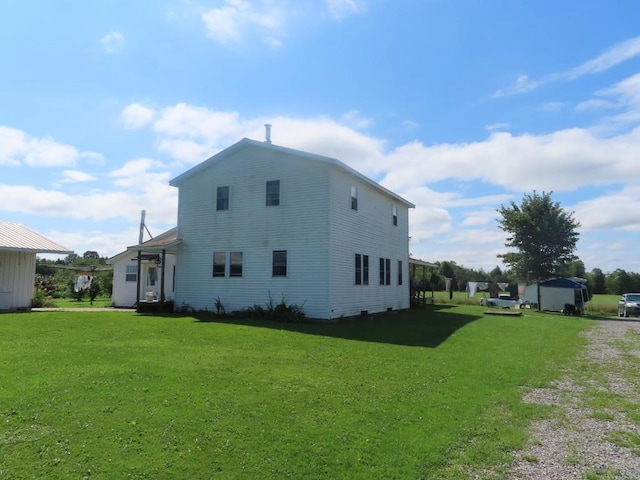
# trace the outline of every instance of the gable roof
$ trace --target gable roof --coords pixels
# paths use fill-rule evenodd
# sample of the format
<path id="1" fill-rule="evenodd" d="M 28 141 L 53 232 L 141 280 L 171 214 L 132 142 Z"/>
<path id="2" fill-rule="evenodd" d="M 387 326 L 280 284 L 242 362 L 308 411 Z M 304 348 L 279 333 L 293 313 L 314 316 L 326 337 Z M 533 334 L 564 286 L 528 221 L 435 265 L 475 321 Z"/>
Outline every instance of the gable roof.
<path id="1" fill-rule="evenodd" d="M 181 240 L 177 238 L 178 232 L 177 227 L 174 227 L 169 230 L 160 234 L 157 236 L 138 245 L 129 246 L 123 251 L 106 260 L 106 264 L 112 264 L 126 256 L 131 256 L 133 252 L 161 252 L 164 250 L 168 253 L 174 253 L 175 247 L 181 243 Z"/>
<path id="2" fill-rule="evenodd" d="M 54 242 L 18 223 L 8 222 L 0 222 L 0 250 L 9 251 L 43 253 L 49 253 L 70 254 L 74 252 Z"/>
<path id="3" fill-rule="evenodd" d="M 158 251 L 167 250 L 177 246 L 181 241 L 178 237 L 178 227 L 173 227 L 173 228 L 141 244 L 127 247 L 127 251 Z"/>
<path id="4" fill-rule="evenodd" d="M 185 181 L 207 169 L 214 164 L 242 149 L 250 146 L 283 153 L 305 158 L 314 161 L 322 162 L 330 165 L 348 174 L 357 178 L 378 190 L 400 202 L 409 208 L 414 208 L 415 205 L 360 173 L 342 162 L 334 158 L 311 153 L 286 147 L 275 145 L 269 142 L 263 142 L 244 138 L 239 141 L 186 171 L 168 182 L 172 186 L 179 187 Z"/>

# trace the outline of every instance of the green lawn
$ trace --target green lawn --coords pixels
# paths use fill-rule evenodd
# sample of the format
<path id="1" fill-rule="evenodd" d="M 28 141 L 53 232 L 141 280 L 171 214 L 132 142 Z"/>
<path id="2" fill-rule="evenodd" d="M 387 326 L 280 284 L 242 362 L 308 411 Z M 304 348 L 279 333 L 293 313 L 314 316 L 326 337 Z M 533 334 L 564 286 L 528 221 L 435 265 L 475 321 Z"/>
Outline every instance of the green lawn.
<path id="1" fill-rule="evenodd" d="M 77 308 L 100 307 L 112 307 L 112 298 L 103 296 L 97 297 L 92 303 L 87 295 L 86 297 L 79 301 L 74 299 L 66 298 L 58 298 L 52 299 L 53 306 L 59 308 Z"/>
<path id="2" fill-rule="evenodd" d="M 496 471 L 526 439 L 525 428 L 532 419 L 551 412 L 548 408 L 520 403 L 523 388 L 544 384 L 557 376 L 582 345 L 578 333 L 592 324 L 588 319 L 526 312 L 520 317 L 487 316 L 479 306 L 435 306 L 366 320 L 324 325 L 241 322 L 200 322 L 194 317 L 147 316 L 121 312 L 41 312 L 0 315 L 0 478 L 112 479 L 116 478 L 261 479 L 464 479 L 487 468 Z"/>

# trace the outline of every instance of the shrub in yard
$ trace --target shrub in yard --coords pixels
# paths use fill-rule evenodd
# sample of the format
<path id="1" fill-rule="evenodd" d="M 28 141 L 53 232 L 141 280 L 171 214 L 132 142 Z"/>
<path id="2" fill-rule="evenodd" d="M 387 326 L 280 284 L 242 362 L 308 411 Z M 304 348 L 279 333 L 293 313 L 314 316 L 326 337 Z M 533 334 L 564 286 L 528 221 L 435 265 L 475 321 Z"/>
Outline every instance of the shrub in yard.
<path id="1" fill-rule="evenodd" d="M 283 296 L 279 303 L 274 304 L 270 296 L 268 303 L 264 306 L 256 304 L 233 313 L 233 315 L 237 317 L 261 319 L 289 323 L 302 323 L 308 320 L 301 305 L 293 304 L 287 304 Z"/>
<path id="2" fill-rule="evenodd" d="M 54 307 L 55 305 L 51 297 L 45 289 L 37 285 L 36 285 L 34 289 L 33 297 L 31 303 L 33 308 Z"/>

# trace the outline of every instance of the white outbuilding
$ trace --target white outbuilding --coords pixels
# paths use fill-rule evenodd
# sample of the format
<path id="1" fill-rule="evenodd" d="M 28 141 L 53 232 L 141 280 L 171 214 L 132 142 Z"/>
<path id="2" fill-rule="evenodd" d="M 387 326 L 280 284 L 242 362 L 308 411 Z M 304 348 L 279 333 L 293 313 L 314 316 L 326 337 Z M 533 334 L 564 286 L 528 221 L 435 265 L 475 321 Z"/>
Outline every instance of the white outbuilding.
<path id="1" fill-rule="evenodd" d="M 26 310 L 30 309 L 34 290 L 36 263 L 36 254 L 45 253 L 67 255 L 73 252 L 18 223 L 0 221 L 0 311 Z"/>

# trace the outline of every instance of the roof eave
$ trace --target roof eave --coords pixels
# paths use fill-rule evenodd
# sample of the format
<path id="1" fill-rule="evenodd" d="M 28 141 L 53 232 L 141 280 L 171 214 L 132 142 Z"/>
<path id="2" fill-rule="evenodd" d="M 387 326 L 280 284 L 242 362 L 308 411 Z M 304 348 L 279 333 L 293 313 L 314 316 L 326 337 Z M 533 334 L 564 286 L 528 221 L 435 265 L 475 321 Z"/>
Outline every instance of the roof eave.
<path id="1" fill-rule="evenodd" d="M 9 247 L 0 247 L 0 251 L 5 251 L 22 252 L 27 253 L 60 254 L 69 255 L 74 253 L 73 251 L 69 250 L 45 249 L 31 248 Z"/>

